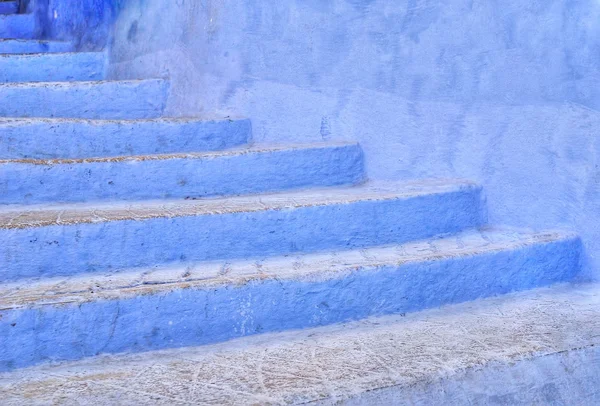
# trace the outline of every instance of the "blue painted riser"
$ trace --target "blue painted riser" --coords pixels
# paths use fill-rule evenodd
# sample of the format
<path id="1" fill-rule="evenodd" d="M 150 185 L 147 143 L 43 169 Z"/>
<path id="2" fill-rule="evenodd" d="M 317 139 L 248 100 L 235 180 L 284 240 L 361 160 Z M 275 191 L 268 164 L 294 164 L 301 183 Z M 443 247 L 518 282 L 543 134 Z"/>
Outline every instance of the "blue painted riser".
<path id="1" fill-rule="evenodd" d="M 37 37 L 37 33 L 35 16 L 32 14 L 9 14 L 7 15 L 0 15 L 0 38 L 23 39 L 32 39 Z"/>
<path id="2" fill-rule="evenodd" d="M 0 82 L 42 82 L 65 81 L 83 81 L 102 80 L 105 76 L 105 54 L 98 52 L 88 53 L 82 52 L 80 53 L 52 53 L 17 55 L 0 55 Z"/>
<path id="3" fill-rule="evenodd" d="M 5 39 L 0 39 L 0 54 L 28 54 L 60 52 L 70 52 L 74 51 L 74 44 L 67 42 L 36 40 L 27 40 Z"/>
<path id="4" fill-rule="evenodd" d="M 286 277 L 196 288 L 181 286 L 152 293 L 152 288 L 139 289 L 138 296 L 78 302 L 76 294 L 71 295 L 72 303 L 2 311 L 0 322 L 0 338 L 4 344 L 0 349 L 0 370 L 9 370 L 51 360 L 76 359 L 101 353 L 113 353 L 201 345 L 264 332 L 311 327 L 372 316 L 407 312 L 545 285 L 570 279 L 579 271 L 580 240 L 574 238 L 561 240 L 502 251 L 463 256 L 442 257 L 432 260 L 366 267 L 333 273 L 320 277 Z"/>
<path id="5" fill-rule="evenodd" d="M 119 120 L 29 119 L 0 119 L 0 159 L 39 158 L 45 159 L 56 158 L 78 158 L 180 153 L 188 152 L 212 151 L 241 146 L 251 141 L 252 137 L 251 121 L 247 119 L 198 120 L 190 119 Z"/>
<path id="6" fill-rule="evenodd" d="M 153 118 L 161 116 L 167 99 L 168 85 L 167 81 L 157 79 L 151 80 L 88 82 L 50 82 L 7 84 L 0 84 L 0 117 L 54 117 L 120 119 Z"/>
<path id="7" fill-rule="evenodd" d="M 449 189 L 419 193 L 382 194 L 375 192 L 350 198 L 346 196 L 347 189 L 332 188 L 328 190 L 210 200 L 157 205 L 153 207 L 127 205 L 122 207 L 100 207 L 71 211 L 58 208 L 55 214 L 36 212 L 16 213 L 12 211 L 2 214 L 3 222 L 0 229 L 0 279 L 6 281 L 29 277 L 68 275 L 86 272 L 144 266 L 174 262 L 253 257 L 331 249 L 342 247 L 348 248 L 408 241 L 480 226 L 483 222 L 480 188 L 468 184 Z"/>
<path id="8" fill-rule="evenodd" d="M 295 148 L 257 148 L 215 153 L 146 156 L 89 160 L 44 161 L 40 160 L 0 161 L 0 204 L 29 204 L 47 202 L 82 202 L 100 200 L 131 200 L 200 197 L 256 193 L 304 187 L 329 186 L 358 183 L 364 180 L 362 151 L 357 144 L 336 145 L 318 144 Z"/>
<path id="9" fill-rule="evenodd" d="M 16 1 L 3 1 L 1 2 L 0 3 L 0 15 L 14 14 L 18 12 L 18 2 Z"/>

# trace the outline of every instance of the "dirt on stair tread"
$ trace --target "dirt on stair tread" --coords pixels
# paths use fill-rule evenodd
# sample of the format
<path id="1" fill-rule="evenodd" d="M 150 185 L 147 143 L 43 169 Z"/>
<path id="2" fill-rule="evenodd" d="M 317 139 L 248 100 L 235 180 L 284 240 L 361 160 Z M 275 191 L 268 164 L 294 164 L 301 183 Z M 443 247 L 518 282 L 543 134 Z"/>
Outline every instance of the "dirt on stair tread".
<path id="1" fill-rule="evenodd" d="M 19 229 L 37 227 L 130 220 L 139 221 L 152 218 L 166 218 L 202 215 L 214 215 L 228 213 L 252 212 L 320 206 L 335 204 L 348 204 L 360 201 L 380 201 L 411 198 L 426 195 L 456 192 L 478 188 L 473 182 L 462 180 L 435 179 L 406 182 L 369 182 L 360 186 L 316 188 L 305 190 L 220 198 L 185 199 L 133 202 L 88 203 L 61 205 L 45 205 L 25 206 L 11 205 L 0 208 L 0 229 Z"/>
<path id="2" fill-rule="evenodd" d="M 75 275 L 71 277 L 44 279 L 40 281 L 27 280 L 0 285 L 0 310 L 12 309 L 33 305 L 51 305 L 103 299 L 116 299 L 179 289 L 243 285 L 253 281 L 293 279 L 311 281 L 340 276 L 340 273 L 361 269 L 366 271 L 382 266 L 395 266 L 411 262 L 435 261 L 455 257 L 479 255 L 514 249 L 530 245 L 577 238 L 574 234 L 559 231 L 541 232 L 530 232 L 512 229 L 491 229 L 487 230 L 472 230 L 450 236 L 434 238 L 395 245 L 368 247 L 360 249 L 331 251 L 305 254 L 278 256 L 259 259 L 210 261 L 143 268 L 108 273 Z"/>
<path id="3" fill-rule="evenodd" d="M 42 366 L 0 375 L 0 394 L 5 405 L 36 404 L 52 399 L 79 404 L 92 404 L 118 402 L 164 404 L 293 404 L 315 402 L 331 404 L 380 389 L 398 388 L 407 390 L 421 383 L 435 383 L 442 379 L 459 379 L 468 371 L 480 370 L 490 365 L 513 365 L 522 361 L 600 345 L 600 284 L 577 286 L 565 285 L 487 299 L 410 314 L 371 318 L 360 321 L 323 327 L 243 338 L 219 344 L 130 355 L 101 356 L 74 362 Z M 563 368 L 563 375 L 570 372 Z"/>

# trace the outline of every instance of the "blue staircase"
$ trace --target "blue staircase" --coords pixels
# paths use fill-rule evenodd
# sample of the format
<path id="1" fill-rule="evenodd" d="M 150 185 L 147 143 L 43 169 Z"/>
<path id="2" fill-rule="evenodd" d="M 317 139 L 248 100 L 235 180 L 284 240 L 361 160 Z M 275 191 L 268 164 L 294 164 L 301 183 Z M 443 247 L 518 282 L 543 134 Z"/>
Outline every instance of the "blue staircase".
<path id="1" fill-rule="evenodd" d="M 163 116 L 169 95 L 168 78 L 120 81 L 107 78 L 106 55 L 101 52 L 75 52 L 71 43 L 41 40 L 32 14 L 19 14 L 15 1 L 0 4 L 0 66 L 0 371 L 5 371 L 49 361 L 76 359 L 101 354 L 169 348 L 212 343 L 263 332 L 310 327 L 380 315 L 408 312 L 571 280 L 580 269 L 581 242 L 578 236 L 560 232 L 538 233 L 487 226 L 481 186 L 461 179 L 433 179 L 404 182 L 367 181 L 361 147 L 353 142 L 333 142 L 298 145 L 253 145 L 250 120 L 244 118 L 205 120 Z"/>

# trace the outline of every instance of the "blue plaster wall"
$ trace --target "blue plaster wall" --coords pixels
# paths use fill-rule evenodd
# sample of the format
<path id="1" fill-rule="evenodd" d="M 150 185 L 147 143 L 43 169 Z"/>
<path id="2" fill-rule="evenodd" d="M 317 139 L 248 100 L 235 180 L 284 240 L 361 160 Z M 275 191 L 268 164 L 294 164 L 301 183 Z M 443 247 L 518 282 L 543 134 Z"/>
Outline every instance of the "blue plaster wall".
<path id="1" fill-rule="evenodd" d="M 194 1 L 124 0 L 109 4 L 116 22 L 110 33 L 110 74 L 117 79 L 170 75 L 173 89 L 167 108 L 168 114 L 212 116 L 219 114 L 245 115 L 253 119 L 254 139 L 260 142 L 316 141 L 332 139 L 358 140 L 365 150 L 370 178 L 393 179 L 439 176 L 468 177 L 481 183 L 487 192 L 490 221 L 534 228 L 569 228 L 581 233 L 587 250 L 588 275 L 600 276 L 600 41 L 600 0 L 200 0 Z"/>

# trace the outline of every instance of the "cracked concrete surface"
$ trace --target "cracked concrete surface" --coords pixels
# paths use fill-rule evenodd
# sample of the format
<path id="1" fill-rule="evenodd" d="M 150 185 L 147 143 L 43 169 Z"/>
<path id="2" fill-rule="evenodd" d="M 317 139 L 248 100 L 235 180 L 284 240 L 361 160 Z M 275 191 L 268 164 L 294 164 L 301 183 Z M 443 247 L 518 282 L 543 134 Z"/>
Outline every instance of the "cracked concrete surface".
<path id="1" fill-rule="evenodd" d="M 549 389 L 556 400 L 565 400 L 570 404 L 597 404 L 600 394 L 594 382 L 598 380 L 600 364 L 595 346 L 600 345 L 600 284 L 577 286 L 565 285 L 441 308 L 413 314 L 366 319 L 362 321 L 313 329 L 265 335 L 235 340 L 223 344 L 133 355 L 103 356 L 76 362 L 43 366 L 0 375 L 0 395 L 4 405 L 49 405 L 146 404 L 193 405 L 201 404 L 236 405 L 317 403 L 384 404 L 451 404 L 474 402 L 478 404 L 542 404 Z M 487 385 L 478 392 L 466 390 L 475 386 L 473 377 L 483 377 Z M 545 368 L 552 361 L 564 368 Z"/>

